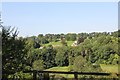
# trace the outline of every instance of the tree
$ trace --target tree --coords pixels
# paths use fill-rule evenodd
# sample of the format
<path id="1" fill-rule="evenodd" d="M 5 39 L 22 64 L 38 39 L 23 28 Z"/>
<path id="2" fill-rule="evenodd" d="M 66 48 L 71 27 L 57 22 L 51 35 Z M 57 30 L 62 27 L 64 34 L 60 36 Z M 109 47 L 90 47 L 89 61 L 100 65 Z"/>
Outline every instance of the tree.
<path id="1" fill-rule="evenodd" d="M 77 71 L 83 71 L 86 64 L 86 60 L 81 56 L 77 56 L 74 61 L 74 70 Z"/>
<path id="2" fill-rule="evenodd" d="M 15 73 L 15 72 L 20 71 L 24 69 L 24 63 L 26 58 L 24 57 L 26 56 L 25 51 L 25 44 L 24 39 L 18 39 L 17 36 L 18 32 L 17 34 L 17 29 L 14 33 L 14 28 L 11 29 L 9 26 L 8 30 L 6 27 L 3 27 L 2 30 L 2 68 L 3 72 L 11 72 L 11 71 Z"/>
<path id="3" fill-rule="evenodd" d="M 39 34 L 38 37 L 39 38 L 41 39 L 43 36 L 43 34 Z"/>
<path id="4" fill-rule="evenodd" d="M 85 41 L 84 40 L 81 36 L 79 39 L 78 37 L 77 44 L 77 45 Z"/>
<path id="5" fill-rule="evenodd" d="M 65 47 L 58 48 L 57 51 L 55 59 L 56 64 L 59 66 L 68 66 L 69 65 L 68 58 L 68 52 L 66 47 L 64 46 Z"/>
<path id="6" fill-rule="evenodd" d="M 42 37 L 41 42 L 42 44 L 46 44 L 50 42 L 46 39 L 44 37 L 43 39 Z"/>
<path id="7" fill-rule="evenodd" d="M 52 45 L 49 45 L 49 46 L 43 49 L 41 53 L 42 53 L 42 60 L 44 61 L 45 67 L 46 68 L 50 68 L 54 66 L 55 66 L 55 58 L 56 52 L 54 48 L 53 49 Z"/>
<path id="8" fill-rule="evenodd" d="M 70 34 L 69 33 L 65 35 L 65 39 L 68 41 L 70 41 Z"/>
<path id="9" fill-rule="evenodd" d="M 67 46 L 67 43 L 64 36 L 61 36 L 61 41 L 62 45 Z"/>
<path id="10" fill-rule="evenodd" d="M 40 48 L 40 44 L 36 42 L 34 44 L 34 48 Z"/>
<path id="11" fill-rule="evenodd" d="M 106 36 L 101 36 L 97 38 L 97 42 L 98 44 L 102 44 L 103 42 L 106 38 Z"/>
<path id="12" fill-rule="evenodd" d="M 2 45 L 1 47 L 2 43 L 2 27 L 3 27 L 2 23 L 3 23 L 1 19 L 1 12 L 0 14 L 0 62 L 2 62 Z M 2 64 L 0 64 L 0 74 L 2 74 Z M 0 80 L 2 77 L 2 75 L 0 75 Z"/>
<path id="13" fill-rule="evenodd" d="M 34 48 L 40 48 L 40 44 L 38 38 L 35 38 L 34 41 Z"/>
<path id="14" fill-rule="evenodd" d="M 75 55 L 76 56 L 78 56 L 78 53 L 81 52 L 76 49 L 78 49 L 78 45 L 77 47 L 69 47 L 69 49 L 67 50 L 69 50 L 68 54 L 69 62 L 69 66 L 74 64 Z"/>
<path id="15" fill-rule="evenodd" d="M 44 64 L 43 60 L 35 60 L 33 63 L 33 69 L 36 70 L 43 70 L 44 68 Z"/>
<path id="16" fill-rule="evenodd" d="M 71 41 L 75 41 L 77 36 L 75 33 L 74 34 L 70 34 L 70 39 Z"/>
<path id="17" fill-rule="evenodd" d="M 115 37 L 118 37 L 118 35 L 120 31 L 119 29 L 118 31 L 112 32 L 111 35 Z"/>

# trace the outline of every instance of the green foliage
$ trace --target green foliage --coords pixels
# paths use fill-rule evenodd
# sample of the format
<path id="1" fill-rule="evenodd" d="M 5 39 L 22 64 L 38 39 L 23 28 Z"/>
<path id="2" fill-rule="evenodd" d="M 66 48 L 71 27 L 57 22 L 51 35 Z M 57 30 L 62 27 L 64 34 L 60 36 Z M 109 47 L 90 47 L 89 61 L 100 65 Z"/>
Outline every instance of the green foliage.
<path id="1" fill-rule="evenodd" d="M 77 41 L 77 44 L 79 44 L 85 41 L 84 40 L 82 37 L 79 37 Z"/>
<path id="2" fill-rule="evenodd" d="M 52 46 L 53 45 L 49 45 L 48 47 L 43 49 L 42 52 L 42 60 L 44 61 L 45 67 L 46 68 L 50 68 L 54 66 L 55 66 L 55 58 L 56 52 Z"/>
<path id="3" fill-rule="evenodd" d="M 13 27 L 12 29 L 9 27 L 10 28 L 2 27 L 2 71 L 6 73 L 7 71 L 7 73 L 11 73 L 12 72 L 13 74 L 22 70 L 24 70 L 26 58 L 27 53 L 26 55 L 25 45 L 25 42 L 23 38 L 18 38 L 17 35 L 18 34 L 16 29 L 16 31 L 15 32 Z M 8 77 L 9 74 L 6 75 L 4 74 L 2 75 L 3 79 Z"/>
<path id="4" fill-rule="evenodd" d="M 58 66 L 68 66 L 69 62 L 68 64 L 68 56 L 67 47 L 65 46 L 63 47 L 61 47 L 57 48 L 57 53 L 56 54 L 55 61 Z"/>
<path id="5" fill-rule="evenodd" d="M 48 45 L 52 45 L 54 47 L 58 47 L 65 46 L 61 44 L 61 41 L 56 41 L 58 42 L 51 42 L 47 44 L 42 45 L 47 47 Z M 67 46 L 71 46 L 72 45 L 74 41 L 66 41 L 67 45 Z"/>
<path id="6" fill-rule="evenodd" d="M 67 42 L 66 42 L 65 38 L 61 38 L 61 43 L 63 46 L 67 46 Z"/>
<path id="7" fill-rule="evenodd" d="M 30 48 L 27 53 L 27 59 L 26 64 L 32 67 L 32 63 L 36 60 L 40 59 L 41 57 L 40 56 L 41 52 L 40 49 L 38 49 Z"/>
<path id="8" fill-rule="evenodd" d="M 84 67 L 86 66 L 86 61 L 82 56 L 78 56 L 75 58 L 74 65 L 74 70 L 77 71 L 84 71 Z"/>
<path id="9" fill-rule="evenodd" d="M 46 44 L 50 42 L 44 38 L 42 38 L 41 41 L 42 44 Z"/>
<path id="10" fill-rule="evenodd" d="M 118 65 L 113 65 L 109 64 L 105 65 L 107 64 L 100 64 L 101 69 L 105 72 L 118 73 L 119 73 L 118 69 Z"/>
<path id="11" fill-rule="evenodd" d="M 36 70 L 43 70 L 44 68 L 44 64 L 43 60 L 37 60 L 33 62 L 33 69 Z"/>
<path id="12" fill-rule="evenodd" d="M 10 75 L 7 77 L 10 79 L 15 79 L 13 80 L 17 79 L 21 80 L 26 79 L 32 79 L 32 77 L 31 73 L 24 73 L 21 71 L 19 72 L 14 73 L 16 74 Z"/>
<path id="13" fill-rule="evenodd" d="M 73 65 L 75 58 L 75 57 L 80 55 L 81 47 L 77 46 L 78 47 L 70 47 L 68 48 L 69 52 L 68 55 L 69 65 Z"/>
<path id="14" fill-rule="evenodd" d="M 2 30 L 2 62 L 3 60 L 2 66 L 2 70 L 5 71 L 9 71 L 7 72 L 11 71 L 14 72 L 19 71 L 24 68 L 24 64 L 26 56 L 25 58 L 26 55 L 25 52 L 25 44 L 24 39 L 17 39 L 17 31 L 14 32 L 14 27 L 12 30 L 9 26 L 8 30 L 6 27 L 3 27 Z"/>
<path id="15" fill-rule="evenodd" d="M 34 48 L 40 48 L 40 44 L 39 43 L 35 43 L 34 46 Z"/>
<path id="16" fill-rule="evenodd" d="M 78 35 L 74 34 L 70 34 L 70 39 L 71 41 L 75 41 L 76 40 L 76 36 Z"/>
<path id="17" fill-rule="evenodd" d="M 3 49 L 2 53 L 3 67 L 3 71 L 13 71 L 14 73 L 13 75 L 9 75 L 10 79 L 11 78 L 15 77 L 24 78 L 27 76 L 31 77 L 31 74 L 27 74 L 25 77 L 25 74 L 21 71 L 26 70 L 42 70 L 57 66 L 70 66 L 65 69 L 68 69 L 69 67 L 69 71 L 88 71 L 93 72 L 91 71 L 100 72 L 102 67 L 103 70 L 103 66 L 100 68 L 99 64 L 107 64 L 117 65 L 120 55 L 120 50 L 118 50 L 118 43 L 120 42 L 120 38 L 118 38 L 118 36 L 117 32 L 112 32 L 111 34 L 106 32 L 100 33 L 95 32 L 91 33 L 87 33 L 71 34 L 72 33 L 66 34 L 47 34 L 44 36 L 43 34 L 39 34 L 36 38 L 36 36 L 34 36 L 23 38 L 18 38 L 17 35 L 17 31 L 14 31 L 14 29 L 10 29 L 10 28 L 7 29 L 3 27 L 2 36 L 2 49 Z M 77 40 L 77 46 L 71 46 L 72 43 Z M 8 75 L 4 75 L 2 76 L 7 77 Z M 63 75 L 66 76 L 68 75 Z"/>

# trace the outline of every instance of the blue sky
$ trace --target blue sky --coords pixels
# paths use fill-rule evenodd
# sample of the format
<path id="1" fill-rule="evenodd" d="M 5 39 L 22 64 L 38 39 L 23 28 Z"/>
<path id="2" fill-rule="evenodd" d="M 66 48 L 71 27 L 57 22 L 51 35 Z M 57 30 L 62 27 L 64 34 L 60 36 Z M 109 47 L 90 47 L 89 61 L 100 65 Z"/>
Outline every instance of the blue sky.
<path id="1" fill-rule="evenodd" d="M 41 33 L 43 34 L 52 33 L 68 33 L 72 32 L 76 33 L 87 32 L 91 32 L 116 31 L 118 28 L 118 6 L 117 2 L 95 2 L 62 2 L 64 3 L 57 2 L 59 3 L 51 2 L 46 3 L 42 2 L 16 2 L 7 3 L 9 2 L 6 2 L 2 3 L 2 16 L 4 24 L 5 25 L 6 25 L 18 28 L 19 34 L 19 36 L 26 36 L 37 35 Z"/>

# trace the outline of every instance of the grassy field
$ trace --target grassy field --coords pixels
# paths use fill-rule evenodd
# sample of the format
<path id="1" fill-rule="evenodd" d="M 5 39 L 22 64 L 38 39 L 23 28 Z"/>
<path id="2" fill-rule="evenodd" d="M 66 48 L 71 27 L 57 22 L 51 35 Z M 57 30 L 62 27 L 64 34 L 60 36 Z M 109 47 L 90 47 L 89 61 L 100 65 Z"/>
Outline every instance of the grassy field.
<path id="1" fill-rule="evenodd" d="M 69 70 L 68 66 L 63 66 L 65 67 L 53 67 L 45 70 L 48 71 L 69 71 Z"/>
<path id="2" fill-rule="evenodd" d="M 59 42 L 51 42 L 47 44 L 45 44 L 45 46 L 52 45 L 53 47 L 62 46 L 61 41 L 57 41 Z M 66 41 L 68 46 L 71 46 L 72 45 L 74 41 Z"/>
<path id="3" fill-rule="evenodd" d="M 62 46 L 62 45 L 60 41 L 56 42 L 51 42 L 47 44 L 44 45 L 46 46 L 50 45 L 55 46 Z"/>
<path id="4" fill-rule="evenodd" d="M 67 72 L 70 71 L 68 66 L 63 66 L 65 67 L 55 67 L 48 69 L 44 70 L 47 71 L 63 71 Z M 54 76 L 59 77 L 70 78 L 74 78 L 74 75 L 70 74 L 52 74 L 52 73 L 49 75 L 56 75 Z"/>
<path id="5" fill-rule="evenodd" d="M 118 73 L 118 65 L 112 65 L 100 64 L 101 69 L 105 72 L 116 73 Z"/>
<path id="6" fill-rule="evenodd" d="M 118 65 L 112 65 L 100 64 L 100 66 L 103 71 L 104 72 L 111 73 L 115 74 L 113 73 L 118 73 Z M 69 66 L 65 66 L 63 67 L 55 67 L 48 69 L 44 70 L 47 71 L 63 71 L 67 72 L 68 71 L 69 72 L 70 71 Z M 74 78 L 74 75 L 72 74 L 51 74 L 49 75 L 54 75 L 58 77 L 70 78 Z M 80 77 L 79 75 L 78 77 Z"/>
<path id="7" fill-rule="evenodd" d="M 75 42 L 73 41 L 67 41 L 67 45 L 70 46 Z"/>

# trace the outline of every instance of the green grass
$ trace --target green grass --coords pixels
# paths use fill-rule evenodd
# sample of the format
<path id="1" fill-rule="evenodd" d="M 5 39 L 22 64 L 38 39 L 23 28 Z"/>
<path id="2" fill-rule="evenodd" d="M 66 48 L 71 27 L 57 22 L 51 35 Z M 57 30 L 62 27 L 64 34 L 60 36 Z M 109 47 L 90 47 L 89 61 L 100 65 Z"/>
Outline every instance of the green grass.
<path id="1" fill-rule="evenodd" d="M 62 71 L 69 72 L 70 71 L 68 66 L 63 66 L 65 67 L 54 67 L 44 70 L 47 71 Z M 52 74 L 52 73 L 49 75 L 54 75 L 58 77 L 59 77 L 62 76 L 60 77 L 70 78 L 74 78 L 74 75 L 72 74 Z"/>
<path id="2" fill-rule="evenodd" d="M 114 73 L 118 73 L 118 65 L 112 65 L 100 64 L 101 69 L 105 72 Z"/>
<path id="3" fill-rule="evenodd" d="M 69 71 L 69 70 L 68 66 L 63 66 L 65 67 L 54 67 L 44 70 L 47 71 Z"/>
<path id="4" fill-rule="evenodd" d="M 118 65 L 112 65 L 100 64 L 101 69 L 102 67 L 103 72 L 110 73 L 118 73 Z M 70 70 L 70 66 L 66 66 L 62 67 L 54 67 L 44 70 L 47 71 L 62 71 L 69 72 Z M 72 78 L 70 79 L 74 78 L 74 75 L 72 74 L 57 74 L 53 73 L 55 74 L 51 73 L 48 75 L 52 76 L 50 75 L 55 75 L 57 77 Z M 78 75 L 79 78 L 85 76 L 83 75 Z M 94 77 L 99 77 L 102 78 L 100 76 L 96 76 Z M 105 78 L 107 77 L 105 76 L 104 76 Z M 108 78 L 110 77 L 109 75 Z"/>
<path id="5" fill-rule="evenodd" d="M 51 45 L 55 47 L 56 46 L 62 46 L 61 42 L 59 41 L 57 42 L 51 42 L 47 44 L 44 45 L 46 46 Z"/>
<path id="6" fill-rule="evenodd" d="M 73 41 L 67 41 L 67 45 L 70 46 L 75 42 Z"/>
<path id="7" fill-rule="evenodd" d="M 51 42 L 47 44 L 44 44 L 44 46 L 52 45 L 53 47 L 62 46 L 61 41 L 57 41 L 59 42 Z M 71 46 L 72 45 L 74 41 L 66 41 L 68 46 Z"/>

